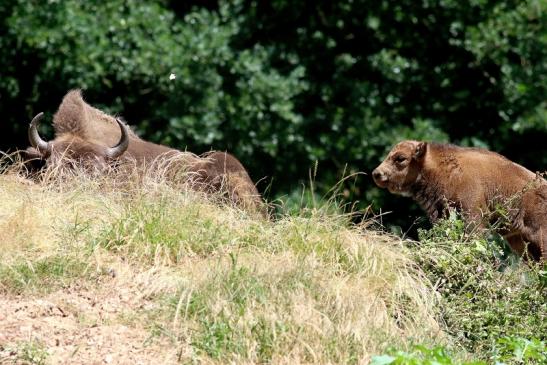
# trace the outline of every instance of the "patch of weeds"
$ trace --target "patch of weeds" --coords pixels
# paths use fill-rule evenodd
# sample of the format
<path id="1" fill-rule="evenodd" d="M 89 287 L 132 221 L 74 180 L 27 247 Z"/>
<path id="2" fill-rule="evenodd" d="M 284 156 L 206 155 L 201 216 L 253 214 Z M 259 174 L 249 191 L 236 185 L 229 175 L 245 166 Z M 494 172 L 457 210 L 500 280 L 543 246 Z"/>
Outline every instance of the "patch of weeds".
<path id="1" fill-rule="evenodd" d="M 393 350 L 395 349 L 388 350 L 386 354 L 372 357 L 371 365 L 486 365 L 492 363 L 498 365 L 515 365 L 519 364 L 534 365 L 542 365 L 547 363 L 547 350 L 545 342 L 536 339 L 532 340 L 518 337 L 504 337 L 497 340 L 496 344 L 490 352 L 493 355 L 489 356 L 490 363 L 482 360 L 474 360 L 466 361 L 458 359 L 445 348 L 441 346 L 430 348 L 420 345 L 414 346 L 410 352 Z"/>
<path id="2" fill-rule="evenodd" d="M 177 264 L 184 256 L 193 255 L 207 256 L 220 246 L 228 244 L 232 239 L 230 234 L 221 225 L 217 224 L 211 219 L 200 216 L 198 208 L 192 209 L 185 207 L 174 207 L 164 201 L 154 202 L 138 202 L 127 208 L 124 214 L 112 223 L 103 228 L 95 242 L 113 251 L 126 251 L 149 260 L 155 260 L 159 257 Z"/>
<path id="3" fill-rule="evenodd" d="M 45 345 L 38 341 L 31 341 L 20 343 L 17 347 L 17 360 L 23 364 L 34 365 L 44 365 L 47 363 L 47 359 L 49 355 L 47 349 Z"/>
<path id="4" fill-rule="evenodd" d="M 64 228 L 59 235 L 59 240 L 62 242 L 76 242 L 80 240 L 82 236 L 84 236 L 89 233 L 89 232 L 93 226 L 93 222 L 89 219 L 81 218 L 77 213 L 73 221 L 66 224 Z"/>
<path id="5" fill-rule="evenodd" d="M 154 341 L 155 339 L 160 338 L 168 338 L 170 339 L 172 343 L 176 343 L 176 337 L 171 330 L 170 330 L 158 323 L 154 322 L 149 327 L 150 334 L 144 342 L 144 345 L 147 346 L 151 345 Z"/>
<path id="6" fill-rule="evenodd" d="M 547 333 L 547 321 L 545 315 L 547 311 L 547 288 L 544 283 L 544 273 L 540 263 L 516 261 L 514 256 L 507 257 L 499 243 L 486 237 L 467 233 L 463 222 L 455 216 L 437 223 L 430 231 L 420 231 L 420 242 L 412 250 L 416 260 L 442 296 L 441 315 L 448 326 L 449 331 L 459 343 L 472 353 L 487 354 L 497 339 L 506 336 L 512 337 L 533 338 L 540 334 L 540 340 L 544 340 Z"/>
<path id="7" fill-rule="evenodd" d="M 264 303 L 268 295 L 268 289 L 254 270 L 248 267 L 238 265 L 236 257 L 231 255 L 232 264 L 228 271 L 215 272 L 204 285 L 194 290 L 189 290 L 183 287 L 178 296 L 171 297 L 170 304 L 171 308 L 177 308 L 184 313 L 177 313 L 189 317 L 194 317 L 212 315 L 211 307 L 214 303 L 211 302 L 211 298 L 219 296 L 228 302 L 234 310 L 241 316 L 250 302 Z M 190 296 L 186 298 L 181 298 L 181 296 Z"/>
<path id="8" fill-rule="evenodd" d="M 200 330 L 195 338 L 191 343 L 193 347 L 203 352 L 213 359 L 226 359 L 229 355 L 236 354 L 242 355 L 246 353 L 246 347 L 243 335 L 240 330 L 236 325 L 233 320 L 223 315 L 212 318 L 205 318 L 199 321 L 200 325 Z"/>
<path id="9" fill-rule="evenodd" d="M 250 356 L 256 357 L 260 363 L 269 362 L 275 352 L 279 350 L 279 346 L 284 340 L 284 335 L 289 329 L 284 322 L 277 320 L 268 320 L 261 314 L 259 309 L 249 306 L 242 308 L 242 302 L 236 303 L 226 302 L 225 310 L 215 314 L 210 306 L 204 306 L 202 299 L 197 299 L 195 303 L 200 303 L 198 311 L 199 315 L 195 316 L 196 322 L 196 333 L 191 344 L 198 351 L 212 358 L 226 360 L 236 358 L 246 358 Z M 244 319 L 245 311 L 249 314 L 248 318 Z"/>
<path id="10" fill-rule="evenodd" d="M 183 289 L 178 297 L 171 297 L 170 303 L 172 308 L 176 308 L 182 313 L 178 313 L 178 315 L 182 315 L 183 317 L 187 317 L 194 318 L 204 316 L 210 314 L 209 301 L 211 295 L 213 295 L 213 291 L 210 291 L 206 288 L 193 291 L 187 291 Z M 181 296 L 189 296 L 189 298 L 184 298 Z M 181 308 L 178 304 L 182 304 Z M 179 301 L 184 300 L 184 303 Z"/>
<path id="11" fill-rule="evenodd" d="M 179 317 L 192 321 L 195 334 L 192 338 L 191 345 L 200 353 L 214 359 L 226 361 L 244 358 L 265 362 L 269 362 L 286 340 L 285 334 L 289 331 L 289 324 L 275 316 L 276 311 L 271 307 L 279 304 L 277 300 L 279 295 L 285 297 L 286 291 L 284 287 L 277 287 L 279 291 L 273 292 L 271 280 L 276 280 L 276 276 L 272 277 L 268 275 L 260 274 L 254 269 L 238 264 L 236 255 L 231 255 L 231 264 L 227 270 L 221 270 L 210 275 L 209 279 L 199 287 L 192 290 L 184 288 L 177 297 L 172 299 L 170 304 L 172 308 L 177 308 Z"/>
<path id="12" fill-rule="evenodd" d="M 370 261 L 378 257 L 373 257 L 376 250 L 370 246 L 371 242 L 364 237 L 367 233 L 360 232 L 352 226 L 351 215 L 323 216 L 319 213 L 310 218 L 292 217 L 277 226 L 281 231 L 277 233 L 284 238 L 278 244 L 280 250 L 291 250 L 300 257 L 305 257 L 313 255 L 322 261 L 326 265 L 336 269 L 335 275 L 342 275 L 362 273 L 370 266 Z"/>
<path id="13" fill-rule="evenodd" d="M 533 340 L 517 337 L 505 337 L 498 340 L 495 348 L 493 357 L 496 361 L 496 363 L 515 364 L 540 365 L 547 364 L 547 343 L 538 339 L 531 339 Z"/>
<path id="14" fill-rule="evenodd" d="M 280 336 L 287 330 L 285 325 L 279 321 L 269 321 L 261 315 L 256 322 L 251 327 L 251 334 L 257 345 L 256 354 L 261 363 L 270 362 L 275 351 L 279 336 Z"/>
<path id="15" fill-rule="evenodd" d="M 15 294 L 20 294 L 24 292 L 35 291 L 41 293 L 47 293 L 66 285 L 75 280 L 83 277 L 87 274 L 88 264 L 80 258 L 72 256 L 56 255 L 35 260 L 35 261 L 21 259 L 12 264 L 0 264 L 0 292 L 7 292 Z"/>
<path id="16" fill-rule="evenodd" d="M 343 228 L 347 226 L 348 222 L 340 217 L 332 217 L 332 221 L 322 221 L 320 217 L 304 218 L 298 217 L 294 217 L 279 227 L 283 232 L 279 234 L 282 234 L 284 238 L 282 245 L 283 250 L 289 248 L 299 256 L 307 256 L 311 254 L 315 254 L 327 264 L 339 262 L 338 263 L 345 264 L 344 260 L 348 260 L 344 255 L 344 242 L 340 235 Z"/>
<path id="17" fill-rule="evenodd" d="M 329 359 L 332 359 L 333 363 L 344 364 L 357 364 L 363 355 L 363 345 L 351 334 L 337 334 L 337 335 L 328 337 L 325 342 L 325 350 Z"/>
<path id="18" fill-rule="evenodd" d="M 370 365 L 487 365 L 487 363 L 482 361 L 462 361 L 456 360 L 443 346 L 437 346 L 432 348 L 428 348 L 424 346 L 416 345 L 410 352 L 390 350 L 386 354 L 373 357 Z"/>
<path id="19" fill-rule="evenodd" d="M 218 281 L 222 284 L 222 290 L 225 294 L 227 300 L 235 305 L 240 315 L 242 315 L 250 301 L 257 301 L 264 304 L 267 293 L 267 289 L 263 284 L 260 279 L 250 268 L 243 266 L 238 266 L 235 256 L 232 255 L 232 267 L 227 276 Z"/>

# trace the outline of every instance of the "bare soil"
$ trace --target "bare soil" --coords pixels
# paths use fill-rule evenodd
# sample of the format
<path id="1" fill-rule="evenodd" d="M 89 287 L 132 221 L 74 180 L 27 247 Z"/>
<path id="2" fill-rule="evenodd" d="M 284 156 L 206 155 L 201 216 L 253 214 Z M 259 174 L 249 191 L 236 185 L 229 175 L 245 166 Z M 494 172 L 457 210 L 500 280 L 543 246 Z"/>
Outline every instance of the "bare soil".
<path id="1" fill-rule="evenodd" d="M 113 279 L 101 285 L 73 285 L 41 297 L 33 298 L 18 296 L 0 298 L 0 364 L 21 364 L 36 363 L 21 356 L 21 347 L 27 344 L 37 344 L 45 353 L 45 364 L 169 364 L 177 362 L 177 348 L 166 336 L 153 336 L 150 328 L 143 328 L 148 324 L 132 319 L 141 312 L 154 307 L 154 303 L 146 298 L 136 285 L 127 287 Z"/>

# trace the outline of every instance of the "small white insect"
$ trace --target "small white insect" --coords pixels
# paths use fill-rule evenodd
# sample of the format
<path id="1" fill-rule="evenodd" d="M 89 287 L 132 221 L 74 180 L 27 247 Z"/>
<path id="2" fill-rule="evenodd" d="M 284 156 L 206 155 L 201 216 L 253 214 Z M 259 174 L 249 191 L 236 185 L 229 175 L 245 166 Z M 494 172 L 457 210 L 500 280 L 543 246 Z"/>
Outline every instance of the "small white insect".
<path id="1" fill-rule="evenodd" d="M 173 73 L 171 73 L 169 77 L 169 80 L 173 80 L 176 79 L 176 75 Z"/>

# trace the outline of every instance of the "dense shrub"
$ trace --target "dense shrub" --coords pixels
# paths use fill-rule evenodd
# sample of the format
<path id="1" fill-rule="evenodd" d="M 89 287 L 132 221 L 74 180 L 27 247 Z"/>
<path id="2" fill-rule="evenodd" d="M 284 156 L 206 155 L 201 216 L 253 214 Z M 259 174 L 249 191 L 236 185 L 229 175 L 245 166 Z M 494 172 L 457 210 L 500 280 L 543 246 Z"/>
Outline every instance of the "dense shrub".
<path id="1" fill-rule="evenodd" d="M 465 361 L 459 360 L 445 348 L 441 346 L 430 348 L 423 346 L 415 346 L 411 352 L 393 350 L 384 355 L 376 356 L 372 358 L 371 365 L 479 365 L 487 365 L 487 362 L 480 360 L 473 360 Z M 521 338 L 517 338 L 503 337 L 498 340 L 492 352 L 488 358 L 494 363 L 498 365 L 507 364 L 517 364 L 538 365 L 545 364 L 547 360 L 547 350 L 545 342 L 537 340 L 529 340 Z"/>
<path id="2" fill-rule="evenodd" d="M 523 263 L 511 254 L 507 254 L 507 249 L 502 246 L 503 242 L 498 238 L 466 233 L 464 223 L 454 216 L 441 222 L 428 231 L 421 231 L 420 236 L 421 240 L 413 249 L 416 259 L 434 284 L 441 296 L 441 316 L 457 343 L 464 345 L 472 353 L 489 353 L 498 339 L 504 337 L 547 340 L 547 273 L 543 264 L 531 262 Z"/>
<path id="3" fill-rule="evenodd" d="M 126 117 L 145 136 L 155 141 L 202 153 L 210 148 L 231 150 L 249 167 L 253 178 L 273 177 L 272 194 L 291 193 L 308 175 L 308 169 L 318 160 L 317 192 L 327 191 L 344 172 L 371 171 L 394 142 L 409 137 L 491 147 L 534 170 L 543 170 L 547 161 L 547 137 L 546 108 L 547 74 L 544 2 L 538 0 L 396 1 L 345 0 L 341 1 L 173 1 L 169 0 L 59 1 L 37 2 L 10 0 L 0 3 L 0 112 L 2 116 L 0 148 L 26 147 L 26 121 L 39 111 L 54 112 L 63 94 L 72 87 L 84 88 L 89 101 Z M 373 202 L 374 208 L 397 212 L 385 217 L 386 222 L 410 226 L 409 209 L 398 206 L 399 201 L 373 187 L 371 179 L 362 177 L 356 182 L 348 180 L 345 196 L 348 201 L 364 200 L 364 207 Z"/>

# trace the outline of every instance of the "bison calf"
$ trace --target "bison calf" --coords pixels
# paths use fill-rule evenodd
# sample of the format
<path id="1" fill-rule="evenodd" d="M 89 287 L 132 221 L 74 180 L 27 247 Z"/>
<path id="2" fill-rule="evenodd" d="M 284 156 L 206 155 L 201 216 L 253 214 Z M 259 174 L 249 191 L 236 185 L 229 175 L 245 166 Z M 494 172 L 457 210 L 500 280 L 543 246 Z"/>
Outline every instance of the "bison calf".
<path id="1" fill-rule="evenodd" d="M 513 250 L 522 255 L 527 247 L 525 243 L 529 241 L 528 252 L 534 259 L 547 259 L 547 184 L 546 180 L 519 165 L 496 153 L 484 149 L 459 147 L 454 145 L 412 141 L 403 141 L 396 145 L 381 164 L 374 170 L 372 175 L 375 182 L 380 188 L 386 188 L 392 193 L 411 197 L 426 211 L 432 223 L 440 218 L 449 206 L 453 206 L 460 211 L 468 222 L 478 224 L 491 223 L 500 219 L 500 215 L 495 212 L 500 205 L 507 210 L 507 224 L 500 228 L 500 232 L 508 241 Z"/>

